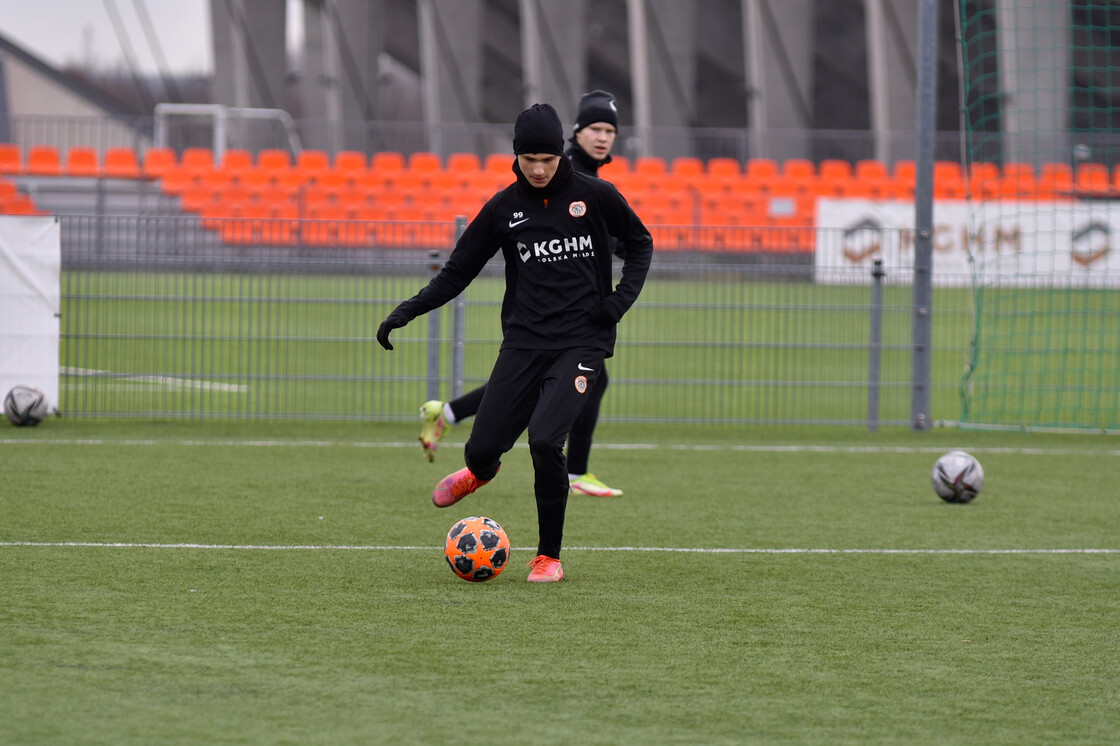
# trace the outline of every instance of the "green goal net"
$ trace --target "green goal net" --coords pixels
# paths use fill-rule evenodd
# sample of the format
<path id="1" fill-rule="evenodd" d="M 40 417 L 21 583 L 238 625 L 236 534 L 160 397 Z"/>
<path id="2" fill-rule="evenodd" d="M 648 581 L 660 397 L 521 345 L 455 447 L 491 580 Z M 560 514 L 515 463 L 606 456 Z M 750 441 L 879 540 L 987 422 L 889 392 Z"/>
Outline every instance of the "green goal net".
<path id="1" fill-rule="evenodd" d="M 1078 0 L 960 0 L 958 11 L 962 67 L 966 189 L 975 319 L 971 356 L 962 385 L 962 426 L 997 428 L 1120 430 L 1120 202 L 1120 4 Z"/>

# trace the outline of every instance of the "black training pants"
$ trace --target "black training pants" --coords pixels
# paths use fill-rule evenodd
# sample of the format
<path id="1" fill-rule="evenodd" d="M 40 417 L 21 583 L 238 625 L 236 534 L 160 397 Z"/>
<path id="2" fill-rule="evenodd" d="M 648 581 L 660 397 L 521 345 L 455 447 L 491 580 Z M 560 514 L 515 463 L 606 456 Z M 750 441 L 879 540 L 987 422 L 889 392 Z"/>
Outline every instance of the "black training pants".
<path id="1" fill-rule="evenodd" d="M 465 449 L 465 464 L 479 480 L 493 479 L 504 456 L 526 429 L 535 474 L 534 489 L 537 506 L 539 534 L 538 553 L 559 559 L 569 484 L 563 447 L 572 425 L 594 387 L 603 365 L 604 352 L 588 348 L 573 348 L 561 350 L 532 350 L 510 349 L 501 351 L 490 376 Z"/>
<path id="2" fill-rule="evenodd" d="M 586 401 L 571 428 L 568 438 L 567 457 L 566 455 L 568 472 L 581 475 L 590 471 L 589 460 L 594 431 L 598 420 L 601 402 L 608 384 L 606 365 L 600 367 L 596 384 L 587 394 Z M 486 389 L 485 383 L 449 402 L 457 422 L 476 415 Z"/>

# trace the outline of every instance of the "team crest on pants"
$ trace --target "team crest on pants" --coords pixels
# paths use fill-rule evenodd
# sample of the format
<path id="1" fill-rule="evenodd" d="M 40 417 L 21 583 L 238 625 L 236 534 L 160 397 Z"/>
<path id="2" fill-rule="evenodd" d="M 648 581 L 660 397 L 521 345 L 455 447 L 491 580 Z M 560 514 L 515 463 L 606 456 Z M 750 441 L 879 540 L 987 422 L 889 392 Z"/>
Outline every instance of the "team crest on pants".
<path id="1" fill-rule="evenodd" d="M 574 378 L 574 386 L 578 393 L 582 394 L 586 393 L 588 386 L 588 382 L 586 376 L 581 375 Z"/>

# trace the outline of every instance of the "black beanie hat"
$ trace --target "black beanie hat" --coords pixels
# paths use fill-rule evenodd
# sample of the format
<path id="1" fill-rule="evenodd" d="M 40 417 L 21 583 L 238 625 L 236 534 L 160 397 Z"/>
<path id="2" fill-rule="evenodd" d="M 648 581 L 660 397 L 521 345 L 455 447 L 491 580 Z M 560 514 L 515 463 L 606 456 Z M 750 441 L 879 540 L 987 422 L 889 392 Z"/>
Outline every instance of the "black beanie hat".
<path id="1" fill-rule="evenodd" d="M 582 95 L 579 101 L 577 119 L 573 132 L 578 132 L 585 127 L 597 122 L 606 122 L 617 128 L 618 124 L 618 112 L 614 96 L 604 90 L 595 90 Z"/>
<path id="2" fill-rule="evenodd" d="M 513 147 L 514 154 L 540 153 L 558 155 L 562 155 L 564 144 L 563 126 L 555 109 L 550 104 L 535 104 L 518 115 L 514 128 Z"/>

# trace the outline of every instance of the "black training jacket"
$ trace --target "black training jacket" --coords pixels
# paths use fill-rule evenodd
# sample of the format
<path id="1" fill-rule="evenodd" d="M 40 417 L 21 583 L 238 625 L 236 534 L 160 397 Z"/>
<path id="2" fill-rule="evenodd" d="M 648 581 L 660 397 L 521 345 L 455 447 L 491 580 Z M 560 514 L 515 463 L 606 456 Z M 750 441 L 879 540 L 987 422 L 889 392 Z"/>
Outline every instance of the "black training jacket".
<path id="1" fill-rule="evenodd" d="M 501 250 L 505 261 L 506 289 L 501 311 L 503 334 L 502 349 L 560 349 L 589 346 L 612 356 L 615 339 L 615 324 L 604 326 L 590 318 L 591 311 L 603 300 L 616 322 L 637 299 L 650 265 L 654 245 L 646 227 L 611 183 L 574 172 L 568 159 L 562 157 L 554 179 L 543 189 L 531 187 L 514 163 L 517 182 L 495 194 L 472 220 L 439 273 L 418 294 L 397 307 L 412 319 L 454 299 L 481 271 L 491 257 Z M 621 281 L 612 289 L 611 235 L 618 239 L 617 253 L 623 260 Z"/>

